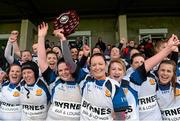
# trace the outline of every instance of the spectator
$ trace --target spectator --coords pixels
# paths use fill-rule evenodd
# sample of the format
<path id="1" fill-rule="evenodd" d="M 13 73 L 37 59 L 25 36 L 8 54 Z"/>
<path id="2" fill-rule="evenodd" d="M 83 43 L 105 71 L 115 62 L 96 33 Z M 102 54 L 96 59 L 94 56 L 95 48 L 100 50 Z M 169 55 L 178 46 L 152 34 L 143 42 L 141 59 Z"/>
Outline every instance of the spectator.
<path id="1" fill-rule="evenodd" d="M 75 45 L 78 50 L 81 49 L 82 49 L 83 41 L 82 42 L 82 37 L 79 36 L 76 38 Z"/>
<path id="2" fill-rule="evenodd" d="M 101 37 L 98 37 L 98 41 L 95 46 L 96 47 L 100 47 L 104 54 L 105 48 L 106 50 L 106 45 L 103 41 Z"/>

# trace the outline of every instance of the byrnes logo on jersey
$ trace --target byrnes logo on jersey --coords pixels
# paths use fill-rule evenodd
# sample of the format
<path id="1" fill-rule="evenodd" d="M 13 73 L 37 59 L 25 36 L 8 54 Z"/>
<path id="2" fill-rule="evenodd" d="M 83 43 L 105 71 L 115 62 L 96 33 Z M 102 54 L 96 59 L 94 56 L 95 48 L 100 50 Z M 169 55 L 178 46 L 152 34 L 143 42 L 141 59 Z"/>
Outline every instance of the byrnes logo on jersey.
<path id="1" fill-rule="evenodd" d="M 106 87 L 105 91 L 105 95 L 108 97 L 112 96 L 111 95 L 111 93 Z"/>
<path id="2" fill-rule="evenodd" d="M 180 96 L 180 89 L 176 89 L 176 93 L 175 94 L 176 96 Z"/>
<path id="3" fill-rule="evenodd" d="M 14 98 L 15 97 L 19 97 L 20 96 L 20 92 L 16 91 L 13 93 Z"/>
<path id="4" fill-rule="evenodd" d="M 157 102 L 156 99 L 157 101 L 157 96 L 156 95 L 152 95 L 152 96 L 143 97 L 139 99 L 138 98 L 139 104 L 139 111 L 142 112 L 146 111 L 155 110 L 153 109 L 157 106 Z"/>
<path id="5" fill-rule="evenodd" d="M 149 81 L 151 85 L 155 85 L 155 80 L 154 79 L 150 79 Z"/>
<path id="6" fill-rule="evenodd" d="M 83 99 L 82 101 L 81 110 L 81 114 L 87 117 L 92 120 L 112 120 L 111 111 L 111 109 L 109 108 L 104 108 L 93 106 L 87 101 Z"/>
<path id="7" fill-rule="evenodd" d="M 42 89 L 37 89 L 36 91 L 36 95 L 39 96 L 41 96 L 43 92 Z"/>
<path id="8" fill-rule="evenodd" d="M 5 102 L 1 102 L 0 100 L 0 104 L 2 112 L 10 112 L 8 113 L 16 112 L 20 112 L 21 111 L 21 107 L 18 103 L 17 105 L 11 104 Z"/>
<path id="9" fill-rule="evenodd" d="M 162 116 L 163 120 L 174 121 L 180 121 L 180 107 L 176 108 L 173 108 L 162 110 L 161 111 Z"/>
<path id="10" fill-rule="evenodd" d="M 46 108 L 48 108 L 44 105 L 38 105 L 40 106 L 36 105 L 22 105 L 22 110 L 23 108 L 22 112 L 26 115 L 29 116 L 35 116 L 44 115 L 42 114 L 46 113 Z"/>
<path id="11" fill-rule="evenodd" d="M 59 115 L 69 117 L 75 117 L 73 118 L 78 117 L 80 117 L 80 110 L 81 104 L 76 102 L 60 101 L 62 102 L 58 101 L 54 101 L 52 111 Z"/>

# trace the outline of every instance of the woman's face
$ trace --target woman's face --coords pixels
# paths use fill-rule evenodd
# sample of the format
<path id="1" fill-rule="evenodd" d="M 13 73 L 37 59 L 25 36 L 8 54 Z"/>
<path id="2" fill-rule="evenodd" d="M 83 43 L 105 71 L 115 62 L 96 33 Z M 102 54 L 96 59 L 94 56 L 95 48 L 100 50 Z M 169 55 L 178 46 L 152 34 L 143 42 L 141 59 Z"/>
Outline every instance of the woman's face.
<path id="1" fill-rule="evenodd" d="M 25 69 L 22 71 L 23 79 L 25 80 L 26 84 L 31 85 L 35 82 L 35 75 L 33 70 L 29 69 Z"/>
<path id="2" fill-rule="evenodd" d="M 156 51 L 157 53 L 164 49 L 167 45 L 167 43 L 165 42 L 161 44 L 157 47 L 156 46 Z"/>
<path id="3" fill-rule="evenodd" d="M 32 56 L 30 52 L 28 51 L 24 51 L 23 53 L 22 51 L 22 54 L 21 58 L 23 62 L 31 61 L 32 60 Z"/>
<path id="4" fill-rule="evenodd" d="M 111 49 L 110 55 L 111 59 L 119 59 L 120 57 L 120 52 L 118 48 L 116 47 L 115 47 Z"/>
<path id="5" fill-rule="evenodd" d="M 171 81 L 174 74 L 173 69 L 174 69 L 173 65 L 169 64 L 164 64 L 162 63 L 159 68 L 158 72 L 159 80 L 161 84 L 166 84 L 170 82 Z"/>
<path id="6" fill-rule="evenodd" d="M 79 51 L 78 56 L 79 61 L 81 59 L 83 55 L 83 51 Z"/>
<path id="7" fill-rule="evenodd" d="M 9 73 L 8 77 L 9 75 L 9 79 L 11 83 L 16 84 L 20 81 L 21 77 L 21 67 L 16 65 L 12 65 L 14 66 L 11 66 Z"/>
<path id="8" fill-rule="evenodd" d="M 105 77 L 105 72 L 106 64 L 103 58 L 104 57 L 99 56 L 95 56 L 91 58 L 90 70 L 92 75 L 95 77 L 93 78 L 100 79 L 101 79 Z"/>
<path id="9" fill-rule="evenodd" d="M 134 67 L 132 68 L 136 69 L 141 66 L 144 62 L 145 61 L 143 57 L 142 56 L 138 56 L 133 58 L 133 63 L 132 61 L 131 67 Z"/>
<path id="10" fill-rule="evenodd" d="M 92 54 L 101 53 L 100 49 L 98 48 L 94 48 Z"/>
<path id="11" fill-rule="evenodd" d="M 120 63 L 115 62 L 111 64 L 109 72 L 110 78 L 111 78 L 119 82 L 120 80 L 121 82 L 121 80 L 125 74 L 123 67 Z"/>
<path id="12" fill-rule="evenodd" d="M 74 60 L 78 58 L 78 52 L 77 48 L 73 48 L 70 50 L 71 52 L 72 57 Z"/>
<path id="13" fill-rule="evenodd" d="M 61 50 L 57 47 L 55 47 L 51 50 L 53 51 L 57 54 L 58 58 L 61 58 L 62 56 L 62 54 Z"/>
<path id="14" fill-rule="evenodd" d="M 70 70 L 70 69 L 67 65 L 67 64 L 63 62 L 59 64 L 58 65 L 58 73 L 61 79 L 65 81 L 72 81 L 72 76 Z"/>
<path id="15" fill-rule="evenodd" d="M 50 52 L 47 56 L 47 61 L 49 65 L 49 66 L 53 71 L 56 67 L 57 61 L 57 56 L 55 54 L 51 53 Z"/>

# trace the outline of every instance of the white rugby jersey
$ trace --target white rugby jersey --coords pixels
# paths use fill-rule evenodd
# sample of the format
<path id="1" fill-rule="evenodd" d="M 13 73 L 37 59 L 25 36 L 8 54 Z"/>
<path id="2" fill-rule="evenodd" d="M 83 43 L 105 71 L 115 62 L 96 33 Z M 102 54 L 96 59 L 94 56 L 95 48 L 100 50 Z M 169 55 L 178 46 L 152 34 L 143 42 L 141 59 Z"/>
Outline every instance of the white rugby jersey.
<path id="1" fill-rule="evenodd" d="M 89 75 L 86 75 L 85 79 L 80 82 L 81 91 L 82 95 L 81 110 L 80 116 L 80 120 L 84 121 L 87 120 L 113 120 L 112 113 L 114 111 L 121 110 L 121 106 L 122 108 L 123 106 L 125 111 L 127 107 L 127 100 L 121 91 L 123 91 L 118 89 L 119 84 L 118 82 L 107 77 L 106 78 L 105 80 L 96 80 L 93 78 L 88 74 Z"/>
<path id="2" fill-rule="evenodd" d="M 178 83 L 176 89 L 176 93 L 175 95 L 177 96 L 174 96 L 174 90 L 172 86 L 170 85 L 172 84 L 162 85 L 159 84 L 157 93 L 157 97 L 161 112 L 163 121 L 180 121 L 180 86 Z"/>
<path id="3" fill-rule="evenodd" d="M 135 89 L 138 91 L 138 96 L 139 112 L 139 120 L 144 121 L 154 120 L 155 121 L 160 121 L 162 120 L 161 115 L 161 114 L 157 101 L 156 90 L 157 84 L 154 78 L 155 78 L 154 75 L 149 73 L 148 75 L 143 75 L 148 77 L 145 79 L 147 80 L 142 80 L 142 82 L 140 86 L 139 84 L 139 89 Z M 128 72 L 124 79 L 126 79 L 130 80 L 130 78 L 131 74 L 135 71 L 134 70 L 131 66 L 127 71 Z"/>
<path id="4" fill-rule="evenodd" d="M 27 120 L 36 120 L 40 121 L 41 120 L 45 120 L 47 115 L 48 106 L 48 102 L 50 99 L 50 95 L 48 89 L 46 85 L 42 79 L 43 78 L 38 78 L 34 85 L 26 85 L 24 79 L 21 83 L 21 91 L 20 102 L 22 106 L 22 117 L 21 119 L 22 121 Z"/>
<path id="5" fill-rule="evenodd" d="M 139 100 L 138 98 L 139 106 L 139 112 L 140 120 L 145 120 L 143 121 L 149 120 L 160 121 L 162 120 L 161 115 L 161 114 L 157 101 L 156 89 L 157 85 L 155 78 L 154 79 L 153 75 L 149 75 L 146 80 L 145 83 L 144 81 L 140 87 L 139 94 Z"/>
<path id="6" fill-rule="evenodd" d="M 81 99 L 81 95 L 79 85 L 74 81 L 64 81 L 60 79 L 59 79 L 55 81 L 55 84 L 52 90 L 52 94 L 51 103 L 48 113 L 47 121 L 58 120 L 80 120 L 80 115 Z"/>
<path id="7" fill-rule="evenodd" d="M 126 114 L 125 121 L 139 121 L 139 112 L 138 97 L 138 88 L 134 87 L 136 86 L 130 82 L 129 82 L 126 80 L 121 80 L 120 86 L 122 87 L 127 99 L 129 107 L 127 111 L 126 110 Z"/>
<path id="8" fill-rule="evenodd" d="M 10 83 L 10 81 L 6 80 L 4 82 L 3 80 L 1 94 L 2 96 L 0 102 L 0 112 L 1 112 L 0 116 L 2 120 L 15 121 L 20 121 L 21 119 L 21 114 L 20 97 L 20 89 L 16 87 L 18 86 L 15 84 Z"/>
<path id="9" fill-rule="evenodd" d="M 79 120 L 80 118 L 80 112 L 81 96 L 80 89 L 78 83 L 75 81 L 70 80 L 68 81 L 63 81 L 60 77 L 56 77 L 55 73 L 49 68 L 47 68 L 47 69 L 42 75 L 46 81 L 49 85 L 51 94 L 51 103 L 50 107 L 48 111 L 47 121 L 51 121 L 56 120 L 54 121 L 61 120 Z"/>

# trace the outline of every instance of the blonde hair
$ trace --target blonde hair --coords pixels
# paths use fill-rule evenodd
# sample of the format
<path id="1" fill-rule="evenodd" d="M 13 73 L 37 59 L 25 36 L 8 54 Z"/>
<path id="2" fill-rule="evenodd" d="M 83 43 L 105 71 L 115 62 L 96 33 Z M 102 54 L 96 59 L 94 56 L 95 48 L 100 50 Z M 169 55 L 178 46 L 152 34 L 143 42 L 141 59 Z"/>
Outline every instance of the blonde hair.
<path id="1" fill-rule="evenodd" d="M 126 67 L 124 61 L 121 59 L 114 59 L 110 61 L 108 68 L 108 74 L 110 71 L 110 69 L 113 63 L 119 63 L 123 68 L 124 73 L 126 73 Z"/>

